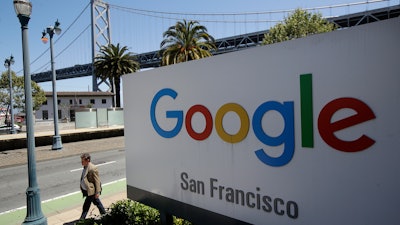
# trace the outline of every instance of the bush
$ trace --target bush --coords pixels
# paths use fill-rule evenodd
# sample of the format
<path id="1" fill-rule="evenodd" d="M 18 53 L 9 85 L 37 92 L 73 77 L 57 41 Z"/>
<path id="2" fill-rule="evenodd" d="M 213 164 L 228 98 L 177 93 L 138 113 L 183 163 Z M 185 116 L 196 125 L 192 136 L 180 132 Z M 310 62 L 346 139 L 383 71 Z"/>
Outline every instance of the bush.
<path id="1" fill-rule="evenodd" d="M 127 199 L 125 200 L 120 200 L 110 206 L 107 213 L 99 218 L 90 218 L 83 221 L 79 221 L 76 225 L 124 225 L 122 224 L 131 225 L 161 225 L 160 216 L 158 210 L 137 202 Z M 179 218 L 173 217 L 173 225 L 192 225 L 191 223 L 185 220 Z"/>
<path id="2" fill-rule="evenodd" d="M 178 218 L 174 216 L 173 219 L 173 224 L 176 225 L 193 225 L 192 223 L 186 220 L 179 218 Z"/>

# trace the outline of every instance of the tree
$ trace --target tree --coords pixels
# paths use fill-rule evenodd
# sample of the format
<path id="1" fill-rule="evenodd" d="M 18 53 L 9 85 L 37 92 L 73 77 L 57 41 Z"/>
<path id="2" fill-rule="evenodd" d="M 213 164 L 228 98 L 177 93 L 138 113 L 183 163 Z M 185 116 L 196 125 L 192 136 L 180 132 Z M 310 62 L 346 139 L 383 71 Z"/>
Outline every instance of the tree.
<path id="1" fill-rule="evenodd" d="M 336 26 L 325 19 L 324 19 L 320 13 L 314 14 L 310 13 L 305 10 L 300 9 L 296 9 L 292 14 L 285 18 L 283 22 L 277 24 L 271 28 L 269 32 L 265 34 L 263 39 L 262 44 L 270 44 L 290 40 L 303 37 L 314 34 L 332 31 L 336 29 Z"/>
<path id="2" fill-rule="evenodd" d="M 213 37 L 207 33 L 207 28 L 201 25 L 196 21 L 188 21 L 184 20 L 182 21 L 178 21 L 175 25 L 168 28 L 168 30 L 163 33 L 164 40 L 160 44 L 162 59 L 162 65 L 168 65 L 212 56 L 211 50 L 216 50 L 215 41 Z"/>
<path id="3" fill-rule="evenodd" d="M 13 104 L 14 108 L 18 109 L 23 112 L 25 111 L 24 107 L 25 107 L 24 81 L 24 76 L 16 76 L 15 72 L 11 70 L 13 89 L 13 95 L 14 99 Z M 10 104 L 9 88 L 9 84 L 8 71 L 2 73 L 0 80 L 0 99 L 2 99 L 0 103 L 0 107 L 8 108 Z M 45 93 L 37 83 L 31 80 L 32 91 L 33 103 L 33 109 L 34 111 L 38 110 L 46 99 Z"/>
<path id="4" fill-rule="evenodd" d="M 95 69 L 95 73 L 97 77 L 103 80 L 109 79 L 112 89 L 112 90 L 116 97 L 116 107 L 120 107 L 120 90 L 121 76 L 129 73 L 133 73 L 140 69 L 140 64 L 136 61 L 136 57 L 131 52 L 127 52 L 129 47 L 120 47 L 119 42 L 116 46 L 112 44 L 106 46 L 102 46 L 100 50 L 100 55 L 95 57 L 95 61 L 94 63 Z M 115 84 L 115 90 L 113 89 Z"/>

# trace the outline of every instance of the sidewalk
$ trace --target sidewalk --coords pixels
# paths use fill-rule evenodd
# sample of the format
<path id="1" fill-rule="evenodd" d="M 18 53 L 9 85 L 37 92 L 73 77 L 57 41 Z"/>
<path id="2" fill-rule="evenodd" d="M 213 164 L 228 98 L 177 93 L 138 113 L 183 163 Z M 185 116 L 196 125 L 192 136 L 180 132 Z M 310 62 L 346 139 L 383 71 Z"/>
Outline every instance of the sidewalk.
<path id="1" fill-rule="evenodd" d="M 76 155 L 78 157 L 82 152 L 86 152 L 90 153 L 115 149 L 125 149 L 124 136 L 116 137 L 65 143 L 62 150 L 52 150 L 50 146 L 41 146 L 35 148 L 36 161 L 42 161 Z M 73 225 L 80 215 L 83 202 L 82 194 L 79 192 L 74 192 L 66 196 L 62 196 L 58 198 L 42 201 L 42 211 L 47 220 L 48 225 Z M 119 200 L 126 199 L 126 179 L 108 184 L 103 184 L 103 192 L 100 198 L 107 209 L 113 203 Z M 22 149 L 8 150 L 0 152 L 0 168 L 10 166 L 27 164 L 27 148 Z M 0 214 L 0 223 L 10 225 L 22 224 L 26 216 L 26 207 L 22 208 Z M 82 131 L 81 129 L 73 129 L 67 127 L 59 132 L 62 133 L 78 133 Z M 98 209 L 92 205 L 87 218 L 99 215 Z M 39 132 L 35 132 L 35 136 L 51 132 L 45 129 L 40 130 Z M 20 135 L 27 135 L 25 134 L 17 134 Z M 6 139 L 6 136 L 1 137 Z"/>
<path id="2" fill-rule="evenodd" d="M 77 193 L 79 200 L 73 202 L 79 205 L 74 204 L 73 208 L 64 208 L 59 209 L 55 206 L 48 209 L 54 212 L 44 213 L 47 218 L 48 225 L 73 225 L 76 220 L 80 217 L 82 211 L 82 207 L 83 201 L 81 193 Z M 122 180 L 114 184 L 104 185 L 104 194 L 100 197 L 103 204 L 105 208 L 110 208 L 111 204 L 116 202 L 119 200 L 126 199 L 126 180 Z M 98 209 L 92 204 L 88 214 L 87 218 L 94 217 L 99 214 Z M 53 205 L 57 205 L 56 200 L 48 203 L 53 203 Z M 46 204 L 43 208 L 47 206 Z"/>
<path id="3" fill-rule="evenodd" d="M 42 201 L 41 208 L 42 206 L 42 211 L 47 220 L 48 225 L 73 225 L 76 220 L 79 219 L 83 202 L 82 194 L 79 192 L 75 192 L 66 196 L 62 196 L 58 198 L 46 201 Z M 103 192 L 100 198 L 105 208 L 111 207 L 111 204 L 116 202 L 119 200 L 126 199 L 126 180 L 125 179 L 112 183 L 103 185 Z M 0 214 L 0 218 L 1 224 L 14 225 L 19 225 L 23 223 L 26 216 L 26 207 L 10 212 L 4 214 Z M 87 218 L 94 217 L 99 214 L 98 209 L 92 204 L 88 214 Z"/>

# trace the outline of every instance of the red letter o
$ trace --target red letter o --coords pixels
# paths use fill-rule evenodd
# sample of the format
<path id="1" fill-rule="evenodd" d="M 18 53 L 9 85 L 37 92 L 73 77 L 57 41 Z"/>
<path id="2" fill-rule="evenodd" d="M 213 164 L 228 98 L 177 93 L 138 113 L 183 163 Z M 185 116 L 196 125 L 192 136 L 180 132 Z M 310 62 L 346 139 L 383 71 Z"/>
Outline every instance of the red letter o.
<path id="1" fill-rule="evenodd" d="M 212 116 L 208 109 L 205 106 L 201 105 L 193 105 L 188 111 L 185 118 L 185 123 L 186 129 L 190 137 L 191 137 L 196 140 L 203 140 L 209 137 L 212 131 L 213 122 L 212 120 Z M 202 113 L 205 119 L 206 125 L 203 132 L 199 133 L 193 130 L 191 122 L 192 118 L 192 116 L 197 112 Z"/>

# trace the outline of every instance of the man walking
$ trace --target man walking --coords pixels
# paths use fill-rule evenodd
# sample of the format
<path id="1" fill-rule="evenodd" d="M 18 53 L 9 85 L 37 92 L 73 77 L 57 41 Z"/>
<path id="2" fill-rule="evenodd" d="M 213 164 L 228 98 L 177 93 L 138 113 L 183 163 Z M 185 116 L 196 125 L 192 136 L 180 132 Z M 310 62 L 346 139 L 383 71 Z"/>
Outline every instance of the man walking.
<path id="1" fill-rule="evenodd" d="M 91 157 L 89 153 L 85 153 L 81 155 L 81 161 L 83 169 L 80 182 L 80 186 L 83 196 L 86 197 L 83 205 L 82 212 L 80 219 L 81 220 L 85 219 L 89 210 L 92 201 L 94 205 L 96 205 L 100 212 L 100 214 L 105 214 L 106 212 L 101 202 L 99 197 L 101 192 L 101 183 L 97 168 L 91 161 Z"/>

